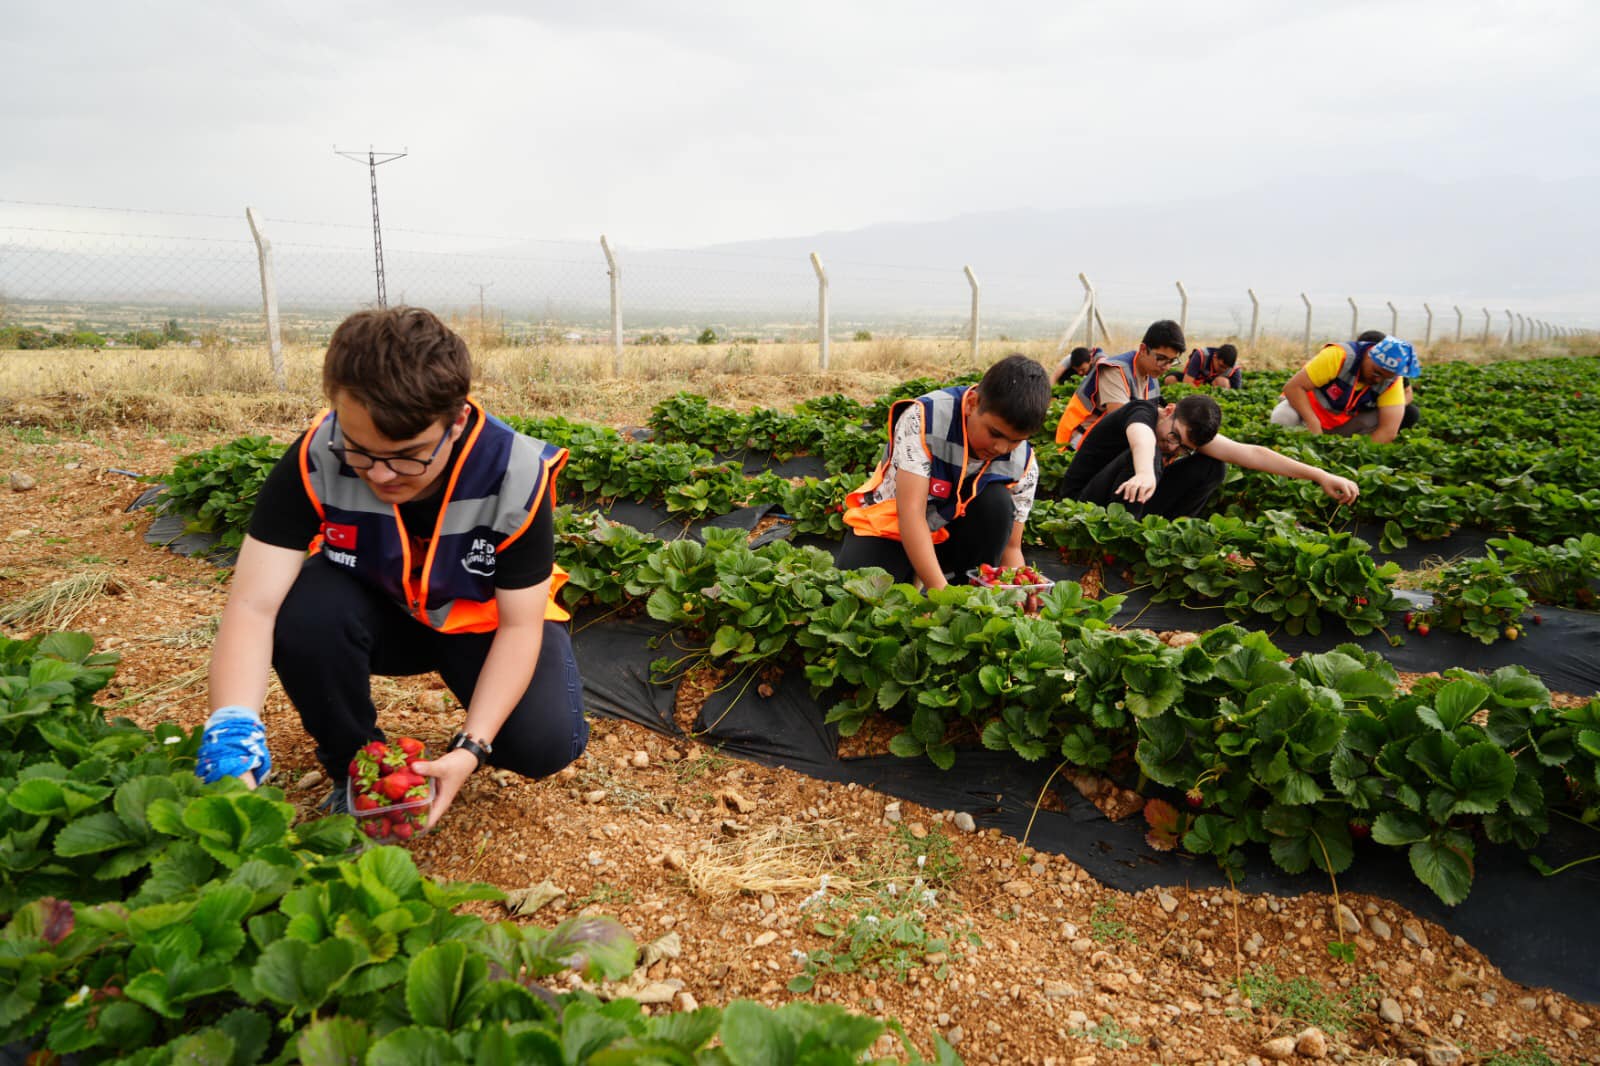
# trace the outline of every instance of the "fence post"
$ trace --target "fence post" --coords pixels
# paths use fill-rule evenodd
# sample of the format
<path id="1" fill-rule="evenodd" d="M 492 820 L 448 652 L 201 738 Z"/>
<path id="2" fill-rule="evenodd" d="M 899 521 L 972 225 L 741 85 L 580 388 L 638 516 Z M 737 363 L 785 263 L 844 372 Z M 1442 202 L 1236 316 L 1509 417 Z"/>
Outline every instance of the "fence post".
<path id="1" fill-rule="evenodd" d="M 1305 306 L 1306 311 L 1304 335 L 1304 345 L 1306 353 L 1310 355 L 1311 349 L 1312 309 L 1312 303 L 1304 292 L 1299 295 Z"/>
<path id="2" fill-rule="evenodd" d="M 975 364 L 979 359 L 980 347 L 980 285 L 969 265 L 964 265 L 963 271 L 969 283 L 971 292 L 970 333 L 971 355 Z"/>
<path id="3" fill-rule="evenodd" d="M 1398 311 L 1392 301 L 1386 301 L 1387 306 L 1391 312 L 1391 327 L 1388 333 L 1391 336 L 1398 336 Z"/>
<path id="4" fill-rule="evenodd" d="M 1094 345 L 1094 337 L 1095 321 L 1098 316 L 1098 310 L 1096 304 L 1096 291 L 1084 272 L 1079 272 L 1078 277 L 1085 290 L 1086 307 L 1088 311 L 1086 341 L 1086 346 L 1092 349 Z"/>
<path id="5" fill-rule="evenodd" d="M 1351 307 L 1352 313 L 1352 322 L 1350 335 L 1352 339 L 1359 336 L 1359 311 L 1356 303 L 1352 297 L 1347 297 L 1347 301 Z"/>
<path id="6" fill-rule="evenodd" d="M 1429 348 L 1431 344 L 1431 337 L 1433 325 L 1433 313 L 1429 304 L 1425 302 L 1423 305 L 1426 313 L 1426 320 L 1425 335 L 1423 345 L 1425 349 Z"/>
<path id="7" fill-rule="evenodd" d="M 1085 320 L 1092 310 L 1091 297 L 1091 290 L 1086 286 L 1083 302 L 1078 312 L 1065 329 L 1061 337 L 1056 355 L 1058 359 L 1066 353 L 1071 343 L 1072 338 L 1080 324 Z M 1081 273 L 1080 280 L 1084 280 Z"/>
<path id="8" fill-rule="evenodd" d="M 1462 341 L 1463 321 L 1463 314 L 1459 305 L 1452 305 L 1456 315 L 1457 321 L 1457 326 L 1455 338 L 1458 344 Z"/>
<path id="9" fill-rule="evenodd" d="M 1180 316 L 1179 320 L 1180 330 L 1187 335 L 1187 315 L 1189 303 L 1188 294 L 1182 281 L 1176 281 L 1176 287 L 1180 296 Z"/>
<path id="10" fill-rule="evenodd" d="M 1484 328 L 1482 338 L 1482 343 L 1486 345 L 1489 343 L 1492 322 L 1492 318 L 1489 308 L 1482 308 L 1484 319 Z"/>
<path id="11" fill-rule="evenodd" d="M 608 266 L 613 357 L 613 376 L 620 377 L 622 373 L 623 340 L 620 301 L 620 270 L 606 236 L 602 233 L 600 241 Z"/>
<path id="12" fill-rule="evenodd" d="M 270 363 L 275 383 L 279 390 L 286 390 L 287 386 L 282 351 L 278 306 L 270 241 L 262 231 L 252 208 L 247 206 L 246 217 L 258 250 L 258 258 Z"/>
<path id="13" fill-rule="evenodd" d="M 825 370 L 829 369 L 830 356 L 829 337 L 828 280 L 825 270 L 817 253 L 811 252 L 810 257 L 818 282 L 819 359 L 820 369 Z"/>
<path id="14" fill-rule="evenodd" d="M 1505 342 L 1507 346 L 1511 346 L 1515 344 L 1515 317 L 1512 311 L 1505 309 L 1505 313 L 1508 320 L 1508 328 Z"/>
<path id="15" fill-rule="evenodd" d="M 1247 293 L 1252 304 L 1252 312 L 1248 343 L 1248 348 L 1253 354 L 1256 342 L 1259 320 L 1259 302 L 1253 288 L 1247 288 Z"/>

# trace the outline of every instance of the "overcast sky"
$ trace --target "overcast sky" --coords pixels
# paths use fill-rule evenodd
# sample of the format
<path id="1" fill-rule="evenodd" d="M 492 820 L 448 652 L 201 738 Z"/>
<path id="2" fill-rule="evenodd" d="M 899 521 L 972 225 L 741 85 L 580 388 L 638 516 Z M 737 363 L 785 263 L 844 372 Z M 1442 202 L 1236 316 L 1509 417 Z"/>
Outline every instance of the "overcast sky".
<path id="1" fill-rule="evenodd" d="M 1149 3 L 845 3 L 455 2 L 76 2 L 8 4 L 0 79 L 0 199 L 231 214 L 249 204 L 273 218 L 366 223 L 367 173 L 332 148 L 410 151 L 378 171 L 385 227 L 590 241 L 602 232 L 631 247 L 683 247 L 1013 208 L 1175 201 L 1318 172 L 1399 172 L 1443 181 L 1515 174 L 1555 179 L 1599 174 L 1600 5 L 1589 0 Z"/>

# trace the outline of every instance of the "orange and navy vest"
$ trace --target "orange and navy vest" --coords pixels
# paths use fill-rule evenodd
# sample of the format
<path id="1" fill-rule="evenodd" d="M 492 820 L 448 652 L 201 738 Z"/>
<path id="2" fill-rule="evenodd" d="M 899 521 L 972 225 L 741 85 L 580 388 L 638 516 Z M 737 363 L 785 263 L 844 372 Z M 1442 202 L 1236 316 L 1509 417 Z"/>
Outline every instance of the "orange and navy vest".
<path id="1" fill-rule="evenodd" d="M 357 473 L 340 462 L 328 448 L 335 442 L 331 411 L 323 411 L 303 439 L 298 460 L 304 487 L 321 520 L 320 531 L 309 549 L 381 590 L 415 619 L 441 632 L 491 632 L 499 626 L 494 580 L 497 555 L 526 531 L 541 506 L 555 507 L 556 479 L 568 456 L 566 450 L 519 434 L 468 399 L 476 417 L 470 423 L 455 468 L 449 471 L 437 519 L 419 562 L 397 506 L 379 502 Z M 570 617 L 554 598 L 566 579 L 565 571 L 554 567 L 545 618 L 560 621 Z"/>
<path id="2" fill-rule="evenodd" d="M 1238 366 L 1231 368 L 1223 367 L 1213 373 L 1211 368 L 1218 350 L 1215 346 L 1194 349 L 1194 354 L 1201 355 L 1201 372 L 1194 377 L 1198 383 L 1207 385 L 1219 379 L 1227 379 L 1232 387 L 1236 389 L 1242 385 L 1242 373 Z M 1180 379 L 1187 374 L 1187 365 L 1180 373 Z"/>
<path id="3" fill-rule="evenodd" d="M 1137 380 L 1134 367 L 1137 351 L 1131 351 L 1113 356 L 1104 356 L 1096 360 L 1073 395 L 1058 424 L 1055 439 L 1057 443 L 1075 449 L 1087 433 L 1105 413 L 1104 405 L 1099 401 L 1099 376 L 1106 372 L 1120 374 L 1125 382 L 1130 399 L 1146 399 L 1157 403 L 1160 398 L 1160 381 L 1154 377 L 1148 378 L 1142 391 L 1135 388 Z"/>
<path id="4" fill-rule="evenodd" d="M 1335 342 L 1345 353 L 1341 368 L 1337 376 L 1322 386 L 1311 389 L 1308 393 L 1313 411 L 1324 429 L 1333 429 L 1348 422 L 1356 413 L 1376 407 L 1381 391 L 1363 384 L 1358 376 L 1365 353 L 1372 345 L 1356 342 Z"/>
<path id="5" fill-rule="evenodd" d="M 932 462 L 928 488 L 927 520 L 934 544 L 949 538 L 948 524 L 964 515 L 968 505 L 988 486 L 998 482 L 1014 487 L 1034 460 L 1030 444 L 1022 442 L 1007 455 L 986 462 L 962 484 L 970 458 L 961 409 L 963 397 L 971 386 L 954 386 L 914 399 L 898 401 L 891 405 L 888 420 L 888 443 L 882 460 L 868 481 L 847 496 L 843 522 L 859 535 L 901 539 L 896 499 L 881 493 L 884 478 L 893 457 L 895 425 L 913 403 L 923 407 L 923 447 Z"/>

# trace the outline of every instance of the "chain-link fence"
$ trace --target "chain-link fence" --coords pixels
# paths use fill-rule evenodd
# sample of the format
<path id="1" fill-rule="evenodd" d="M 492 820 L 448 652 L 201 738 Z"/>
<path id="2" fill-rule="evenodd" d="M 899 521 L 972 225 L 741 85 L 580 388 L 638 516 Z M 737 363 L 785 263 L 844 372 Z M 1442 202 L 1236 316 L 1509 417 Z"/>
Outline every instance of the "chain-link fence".
<path id="1" fill-rule="evenodd" d="M 930 263 L 917 265 L 812 259 L 801 242 L 766 242 L 762 250 L 636 250 L 612 240 L 614 271 L 600 242 L 575 242 L 397 229 L 383 230 L 383 275 L 388 303 L 422 305 L 457 321 L 480 321 L 501 331 L 508 342 L 682 342 L 702 337 L 750 342 L 817 341 L 824 296 L 830 337 L 850 339 L 867 333 L 933 337 L 969 337 L 976 306 L 984 339 L 1060 337 L 1086 302 L 1086 284 L 1069 264 L 1027 273 L 991 269 L 1005 264 Z M 147 211 L 0 200 L 0 349 L 100 340 L 107 344 L 263 343 L 263 281 L 256 246 L 242 210 L 237 216 Z M 1317 342 L 1376 328 L 1421 340 L 1528 341 L 1574 331 L 1579 320 L 1375 293 L 1306 295 L 1280 284 L 1247 290 L 1119 278 L 1093 278 L 1095 315 L 1082 317 L 1074 338 L 1088 339 L 1088 321 L 1104 323 L 1124 338 L 1156 318 L 1182 318 L 1198 344 L 1268 335 Z M 318 343 L 350 310 L 377 302 L 377 268 L 370 225 L 301 222 L 258 213 L 260 228 L 269 243 L 281 333 L 286 342 Z M 613 297 L 622 329 L 614 334 Z"/>

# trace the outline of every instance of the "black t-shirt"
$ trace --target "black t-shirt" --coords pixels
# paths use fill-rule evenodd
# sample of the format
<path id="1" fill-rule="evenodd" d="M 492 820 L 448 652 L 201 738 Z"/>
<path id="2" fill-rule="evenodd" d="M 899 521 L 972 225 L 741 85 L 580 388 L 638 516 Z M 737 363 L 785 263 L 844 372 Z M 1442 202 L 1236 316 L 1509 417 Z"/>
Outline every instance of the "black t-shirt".
<path id="1" fill-rule="evenodd" d="M 320 529 L 320 520 L 301 479 L 297 455 L 306 434 L 299 436 L 272 470 L 260 490 L 248 533 L 263 544 L 305 551 Z M 553 565 L 553 508 L 547 500 L 539 509 L 529 529 L 496 557 L 495 588 L 511 590 L 533 587 L 551 576 Z M 412 559 L 424 560 L 426 547 L 437 522 L 443 492 L 428 498 L 399 504 L 400 517 L 412 541 Z M 450 452 L 448 468 L 434 484 L 444 486 L 459 460 L 465 431 Z"/>
<path id="2" fill-rule="evenodd" d="M 1084 488 L 1096 474 L 1130 450 L 1127 435 L 1128 426 L 1135 423 L 1148 426 L 1155 434 L 1159 412 L 1157 405 L 1147 400 L 1131 400 L 1103 416 L 1080 443 L 1058 490 L 1064 499 L 1079 499 Z"/>

